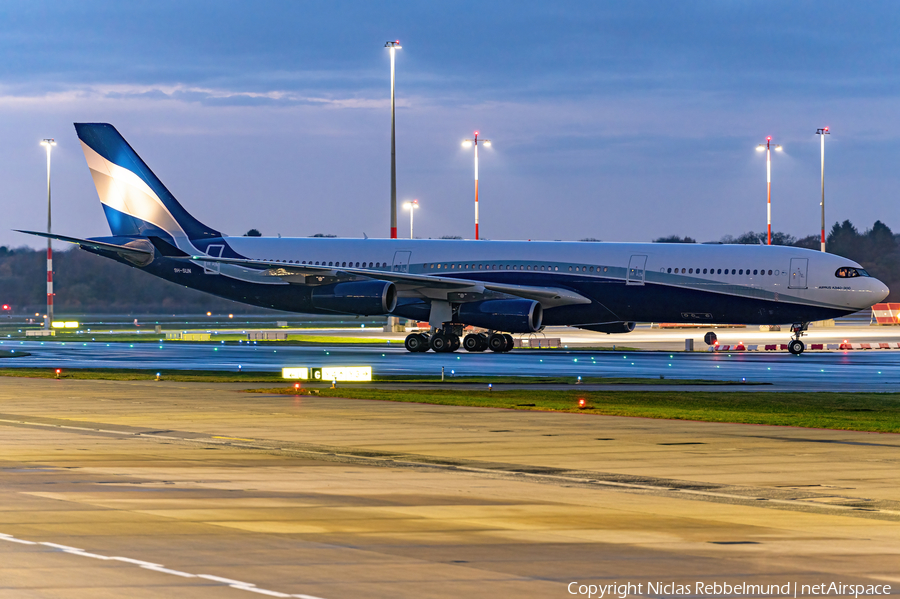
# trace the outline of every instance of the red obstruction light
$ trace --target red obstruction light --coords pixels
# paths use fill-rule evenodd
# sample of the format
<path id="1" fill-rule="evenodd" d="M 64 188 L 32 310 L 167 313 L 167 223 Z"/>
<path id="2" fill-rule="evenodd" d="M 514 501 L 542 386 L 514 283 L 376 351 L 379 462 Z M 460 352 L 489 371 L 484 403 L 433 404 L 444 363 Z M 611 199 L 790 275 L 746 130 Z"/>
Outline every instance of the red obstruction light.
<path id="1" fill-rule="evenodd" d="M 771 139 L 771 136 L 767 136 L 767 141 L 771 141 L 772 137 Z"/>

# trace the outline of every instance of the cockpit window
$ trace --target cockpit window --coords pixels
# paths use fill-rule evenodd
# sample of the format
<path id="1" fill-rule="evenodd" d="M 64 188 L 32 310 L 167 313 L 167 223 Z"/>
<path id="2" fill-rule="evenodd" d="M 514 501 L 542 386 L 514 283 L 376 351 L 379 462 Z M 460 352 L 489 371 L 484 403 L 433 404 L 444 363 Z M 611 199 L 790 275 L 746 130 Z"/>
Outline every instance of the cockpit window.
<path id="1" fill-rule="evenodd" d="M 862 276 L 865 277 L 870 276 L 864 269 L 852 267 L 840 267 L 835 273 L 836 278 L 853 278 Z"/>

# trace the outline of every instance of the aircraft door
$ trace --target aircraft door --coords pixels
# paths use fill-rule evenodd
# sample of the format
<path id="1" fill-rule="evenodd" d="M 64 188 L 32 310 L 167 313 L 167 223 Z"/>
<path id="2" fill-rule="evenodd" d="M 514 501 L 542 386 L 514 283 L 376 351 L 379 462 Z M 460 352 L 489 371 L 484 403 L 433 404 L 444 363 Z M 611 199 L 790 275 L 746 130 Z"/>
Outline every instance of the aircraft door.
<path id="1" fill-rule="evenodd" d="M 221 264 L 217 262 L 204 262 L 204 274 L 220 274 Z M 224 249 L 224 245 L 217 244 L 215 245 L 209 245 L 206 252 L 208 256 L 220 258 Z"/>
<path id="2" fill-rule="evenodd" d="M 397 273 L 408 273 L 411 254 L 411 251 L 396 251 L 394 256 L 392 268 L 392 272 Z"/>
<path id="3" fill-rule="evenodd" d="M 808 259 L 804 258 L 791 258 L 791 264 L 789 288 L 798 289 L 807 289 L 807 279 Z"/>
<path id="4" fill-rule="evenodd" d="M 630 259 L 627 274 L 626 285 L 644 285 L 645 279 L 645 271 L 647 256 L 645 255 L 633 255 Z"/>

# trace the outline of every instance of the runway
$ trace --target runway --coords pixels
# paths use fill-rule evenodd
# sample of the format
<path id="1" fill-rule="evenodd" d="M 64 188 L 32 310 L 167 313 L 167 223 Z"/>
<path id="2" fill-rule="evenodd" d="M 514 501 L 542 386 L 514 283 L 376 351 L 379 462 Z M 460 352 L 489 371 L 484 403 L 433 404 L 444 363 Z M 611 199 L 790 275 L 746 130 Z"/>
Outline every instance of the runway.
<path id="1" fill-rule="evenodd" d="M 896 435 L 530 412 L 305 397 L 245 395 L 235 385 L 19 379 L 4 378 L 0 386 L 0 594 L 36 597 L 248 597 L 254 595 L 318 598 L 566 597 L 568 583 L 648 582 L 853 583 L 897 585 L 900 560 L 900 503 L 896 498 L 900 444 Z"/>
<path id="2" fill-rule="evenodd" d="M 30 352 L 31 356 L 3 360 L 2 367 L 79 368 L 130 368 L 150 370 L 278 371 L 285 366 L 325 366 L 370 365 L 378 375 L 440 375 L 442 366 L 446 377 L 498 375 L 583 377 L 614 377 L 692 379 L 763 382 L 777 384 L 782 388 L 833 390 L 900 391 L 900 351 L 808 352 L 798 358 L 785 353 L 634 352 L 610 351 L 559 351 L 523 350 L 504 354 L 459 352 L 452 354 L 410 354 L 397 343 L 390 346 L 341 345 L 291 346 L 227 345 L 179 343 L 87 343 L 17 342 L 0 346 Z"/>

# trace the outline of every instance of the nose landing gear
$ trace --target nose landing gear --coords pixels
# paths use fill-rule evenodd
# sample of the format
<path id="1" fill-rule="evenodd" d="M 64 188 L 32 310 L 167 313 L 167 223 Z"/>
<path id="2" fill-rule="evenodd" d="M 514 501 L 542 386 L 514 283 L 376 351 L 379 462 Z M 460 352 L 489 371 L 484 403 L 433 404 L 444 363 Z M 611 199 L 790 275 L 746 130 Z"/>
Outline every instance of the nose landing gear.
<path id="1" fill-rule="evenodd" d="M 801 355 L 805 349 L 805 345 L 801 340 L 801 338 L 805 333 L 810 323 L 806 322 L 804 323 L 794 323 L 791 327 L 791 331 L 794 337 L 788 344 L 788 349 L 791 354 L 797 356 Z"/>

